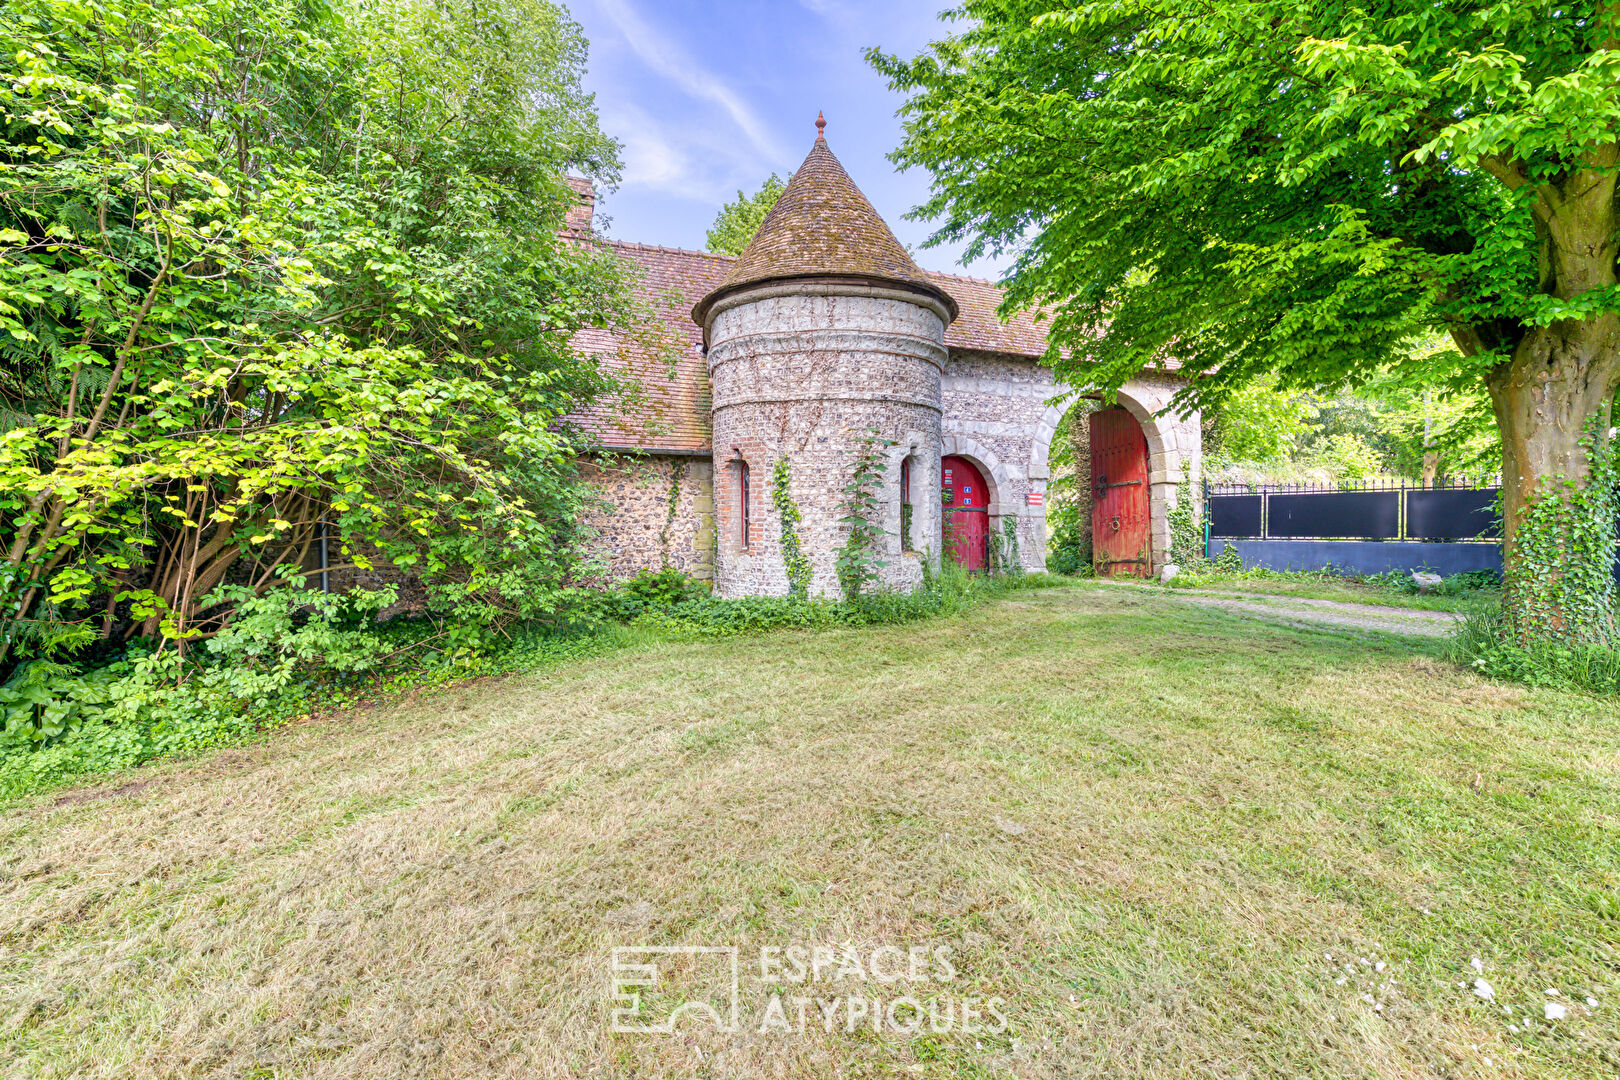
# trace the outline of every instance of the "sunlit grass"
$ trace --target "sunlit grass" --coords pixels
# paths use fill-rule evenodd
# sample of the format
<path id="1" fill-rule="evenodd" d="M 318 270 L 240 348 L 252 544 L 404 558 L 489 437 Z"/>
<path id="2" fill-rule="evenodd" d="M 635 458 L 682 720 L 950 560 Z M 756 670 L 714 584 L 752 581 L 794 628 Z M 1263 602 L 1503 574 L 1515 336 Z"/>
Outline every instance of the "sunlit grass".
<path id="1" fill-rule="evenodd" d="M 1487 683 L 1406 644 L 1261 625 L 1132 589 L 1034 591 L 947 618 L 902 626 L 639 646 L 535 675 L 492 680 L 282 731 L 257 745 L 134 773 L 135 788 L 73 791 L 11 809 L 0 859 L 0 1074 L 30 1076 L 454 1076 L 1587 1077 L 1612 1075 L 1620 1045 L 1620 734 L 1610 704 Z M 757 1032 L 766 985 L 744 980 L 742 1034 L 614 1035 L 608 991 L 612 947 L 636 943 L 759 946 L 949 947 L 959 971 L 950 991 L 1004 997 L 1011 1028 L 1002 1036 Z M 816 986 L 819 996 L 875 991 L 849 982 Z M 1547 1000 L 1567 1005 L 1564 1020 L 1542 1019 Z"/>

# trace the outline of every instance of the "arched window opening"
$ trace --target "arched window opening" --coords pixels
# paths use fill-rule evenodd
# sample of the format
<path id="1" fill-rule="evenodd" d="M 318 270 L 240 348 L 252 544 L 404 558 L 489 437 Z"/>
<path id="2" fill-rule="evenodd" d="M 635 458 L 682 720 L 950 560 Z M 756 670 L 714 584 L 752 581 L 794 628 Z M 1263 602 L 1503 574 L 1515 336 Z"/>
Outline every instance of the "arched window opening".
<path id="1" fill-rule="evenodd" d="M 901 548 L 904 552 L 913 552 L 912 534 L 913 506 L 911 496 L 911 456 L 902 459 L 900 469 L 900 526 Z"/>

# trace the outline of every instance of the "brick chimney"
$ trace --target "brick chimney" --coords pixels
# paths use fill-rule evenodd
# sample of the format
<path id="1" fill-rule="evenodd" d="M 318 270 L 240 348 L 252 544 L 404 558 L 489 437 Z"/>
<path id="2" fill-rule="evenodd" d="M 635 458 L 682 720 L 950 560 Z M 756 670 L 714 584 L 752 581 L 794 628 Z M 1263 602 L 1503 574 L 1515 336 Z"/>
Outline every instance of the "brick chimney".
<path id="1" fill-rule="evenodd" d="M 565 222 L 565 233 L 570 235 L 589 236 L 593 231 L 592 224 L 594 212 L 595 196 L 594 184 L 590 179 L 569 176 L 564 178 L 576 196 L 576 202 L 567 212 Z"/>

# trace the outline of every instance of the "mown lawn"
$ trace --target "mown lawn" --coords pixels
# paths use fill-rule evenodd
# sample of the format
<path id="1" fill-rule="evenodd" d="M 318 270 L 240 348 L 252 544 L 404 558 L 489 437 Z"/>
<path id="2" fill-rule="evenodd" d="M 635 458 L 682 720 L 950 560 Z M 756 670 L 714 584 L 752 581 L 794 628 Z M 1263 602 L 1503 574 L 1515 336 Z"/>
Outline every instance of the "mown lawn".
<path id="1" fill-rule="evenodd" d="M 1486 602 L 1500 599 L 1500 591 L 1496 589 L 1417 594 L 1399 591 L 1387 585 L 1368 583 L 1364 580 L 1313 574 L 1259 574 L 1250 572 L 1232 575 L 1194 574 L 1173 584 L 1172 589 L 1196 589 L 1234 595 L 1269 595 L 1297 599 L 1309 599 L 1444 612 L 1462 612 Z"/>
<path id="2" fill-rule="evenodd" d="M 0 827 L 0 1072 L 8 1076 L 994 1077 L 1612 1077 L 1620 1072 L 1620 722 L 1611 703 L 1488 685 L 1396 640 L 1271 627 L 1134 591 L 1081 587 L 1035 592 L 918 626 L 665 644 L 279 731 L 261 743 L 9 808 Z M 740 947 L 742 1032 L 723 1035 L 694 1020 L 670 1036 L 612 1032 L 612 948 L 676 944 Z M 1002 997 L 1006 1032 L 825 1030 L 813 1010 L 804 1032 L 759 1031 L 770 992 L 817 997 Z M 923 985 L 854 978 L 792 985 L 756 977 L 760 946 L 947 949 L 956 977 Z M 1495 1000 L 1473 993 L 1477 957 Z"/>

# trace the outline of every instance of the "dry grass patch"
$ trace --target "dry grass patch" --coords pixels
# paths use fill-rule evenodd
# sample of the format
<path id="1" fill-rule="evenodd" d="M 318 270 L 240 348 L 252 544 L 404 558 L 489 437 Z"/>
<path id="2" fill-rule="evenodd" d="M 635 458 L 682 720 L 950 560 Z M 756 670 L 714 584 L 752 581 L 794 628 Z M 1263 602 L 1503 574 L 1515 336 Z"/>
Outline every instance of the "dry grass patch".
<path id="1" fill-rule="evenodd" d="M 280 733 L 259 746 L 139 773 L 137 783 L 19 805 L 4 819 L 0 874 L 0 1067 L 20 1076 L 1050 1076 L 1587 1077 L 1620 1073 L 1620 780 L 1610 768 L 1620 731 L 1602 704 L 1493 686 L 1392 643 L 1265 626 L 1136 593 L 1085 588 L 1037 593 L 922 625 L 648 648 Z M 1005 999 L 1004 1034 L 758 1031 L 772 980 L 743 979 L 744 1032 L 635 1036 L 610 1031 L 610 950 L 631 943 L 737 945 L 746 959 L 762 945 L 945 946 L 958 972 L 944 992 Z M 1498 1000 L 1472 994 L 1470 958 L 1479 957 Z M 1559 988 L 1567 1019 L 1541 1020 L 1544 988 Z M 875 991 L 851 979 L 809 991 L 822 997 Z"/>

